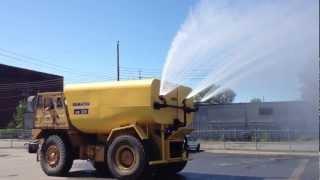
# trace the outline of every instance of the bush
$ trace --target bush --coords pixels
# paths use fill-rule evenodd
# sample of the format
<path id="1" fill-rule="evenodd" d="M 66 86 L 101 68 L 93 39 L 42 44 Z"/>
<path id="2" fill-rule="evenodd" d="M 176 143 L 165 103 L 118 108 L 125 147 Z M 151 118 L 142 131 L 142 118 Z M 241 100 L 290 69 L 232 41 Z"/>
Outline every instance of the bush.
<path id="1" fill-rule="evenodd" d="M 262 142 L 267 142 L 269 140 L 269 136 L 267 132 L 263 132 L 262 134 L 261 132 L 261 137 L 258 139 Z"/>
<path id="2" fill-rule="evenodd" d="M 22 129 L 24 126 L 24 115 L 27 109 L 27 104 L 25 100 L 21 100 L 20 102 L 19 100 L 19 104 L 16 108 L 16 112 L 13 115 L 13 119 L 12 121 L 8 123 L 7 128 L 13 128 Z"/>

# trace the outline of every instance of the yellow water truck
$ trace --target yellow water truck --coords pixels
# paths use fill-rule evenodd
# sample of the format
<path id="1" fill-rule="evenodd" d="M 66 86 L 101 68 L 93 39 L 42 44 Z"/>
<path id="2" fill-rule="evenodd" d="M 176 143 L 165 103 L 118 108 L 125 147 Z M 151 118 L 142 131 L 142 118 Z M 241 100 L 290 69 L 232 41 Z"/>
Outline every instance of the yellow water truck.
<path id="1" fill-rule="evenodd" d="M 143 176 L 153 174 L 172 174 L 181 171 L 186 165 L 188 158 L 186 147 L 185 136 L 193 130 L 186 126 L 191 123 L 195 110 L 192 99 L 185 99 L 191 89 L 187 87 L 180 86 L 165 96 L 159 96 L 160 79 L 125 81 L 71 85 L 65 87 L 64 92 L 54 92 L 40 93 L 32 99 L 30 105 L 35 112 L 34 125 L 32 132 L 34 142 L 29 144 L 29 152 L 38 154 L 38 159 L 44 172 L 51 176 L 62 176 L 69 172 L 74 159 L 90 160 L 99 174 L 110 174 L 117 179 L 137 179 Z"/>

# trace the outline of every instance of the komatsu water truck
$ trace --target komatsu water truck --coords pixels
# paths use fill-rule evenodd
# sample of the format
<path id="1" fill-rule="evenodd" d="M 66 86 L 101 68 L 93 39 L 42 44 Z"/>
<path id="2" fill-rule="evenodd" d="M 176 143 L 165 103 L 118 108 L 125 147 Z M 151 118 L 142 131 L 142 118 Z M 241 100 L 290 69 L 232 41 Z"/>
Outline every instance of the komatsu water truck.
<path id="1" fill-rule="evenodd" d="M 159 96 L 160 79 L 124 81 L 70 85 L 65 87 L 63 92 L 53 92 L 39 93 L 33 98 L 29 98 L 29 105 L 34 111 L 34 126 L 32 130 L 33 142 L 29 144 L 28 149 L 30 153 L 36 153 L 42 169 L 48 176 L 62 176 L 69 172 L 74 159 L 88 160 L 92 162 L 98 173 L 105 174 L 109 173 L 114 177 L 120 179 L 138 179 L 147 174 L 173 174 L 183 170 L 188 160 L 185 136 L 191 133 L 192 129 L 186 127 L 191 123 L 195 110 L 192 99 L 185 99 L 190 92 L 190 88 L 182 86 L 163 96 Z"/>

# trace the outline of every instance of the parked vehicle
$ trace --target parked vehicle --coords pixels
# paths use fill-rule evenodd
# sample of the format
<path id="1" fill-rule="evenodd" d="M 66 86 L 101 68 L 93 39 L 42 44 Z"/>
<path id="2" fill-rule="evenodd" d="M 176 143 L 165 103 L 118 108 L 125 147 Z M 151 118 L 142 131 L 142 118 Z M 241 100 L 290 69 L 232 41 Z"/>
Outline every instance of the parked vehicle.
<path id="1" fill-rule="evenodd" d="M 189 135 L 186 135 L 186 143 L 187 141 L 186 145 L 186 149 L 189 151 L 193 151 L 200 152 L 200 142 L 195 138 Z"/>

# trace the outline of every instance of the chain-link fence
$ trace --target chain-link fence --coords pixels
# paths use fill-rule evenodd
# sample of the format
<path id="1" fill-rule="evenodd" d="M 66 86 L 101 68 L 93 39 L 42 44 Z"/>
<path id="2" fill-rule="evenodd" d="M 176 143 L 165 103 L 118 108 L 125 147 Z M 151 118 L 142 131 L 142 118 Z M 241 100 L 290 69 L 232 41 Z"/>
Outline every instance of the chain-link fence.
<path id="1" fill-rule="evenodd" d="M 316 135 L 318 134 L 304 131 L 290 130 L 261 130 L 257 129 L 253 130 L 241 130 L 235 129 L 233 130 L 198 130 L 194 131 L 191 135 L 196 138 L 201 142 L 201 147 L 205 149 L 214 149 L 247 150 L 274 151 L 285 151 L 308 152 L 315 152 L 319 150 L 319 142 Z M 30 141 L 31 137 L 31 130 L 20 130 L 14 129 L 10 130 L 4 129 L 6 130 L 0 130 L 0 148 L 24 148 L 25 144 Z"/>
<path id="2" fill-rule="evenodd" d="M 306 132 L 307 131 L 287 130 L 261 130 L 257 129 L 251 130 L 241 130 L 235 129 L 233 130 L 197 130 L 192 133 L 192 136 L 200 140 L 202 148 L 211 149 L 220 149 L 241 150 L 282 151 L 312 152 L 319 151 L 319 142 L 316 133 Z"/>
<path id="3" fill-rule="evenodd" d="M 24 148 L 26 143 L 30 141 L 31 137 L 31 130 L 15 129 L 4 129 L 0 130 L 0 149 L 3 148 Z"/>

